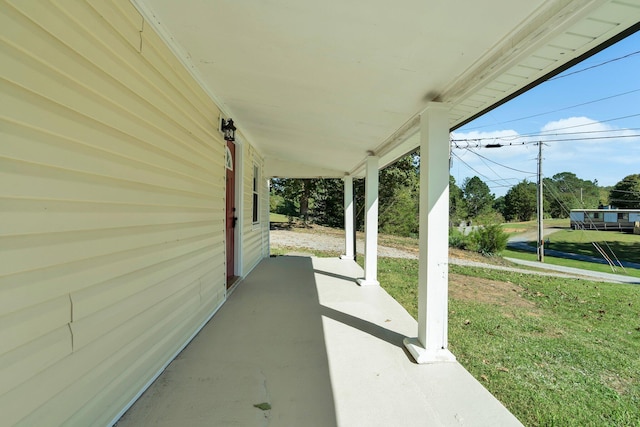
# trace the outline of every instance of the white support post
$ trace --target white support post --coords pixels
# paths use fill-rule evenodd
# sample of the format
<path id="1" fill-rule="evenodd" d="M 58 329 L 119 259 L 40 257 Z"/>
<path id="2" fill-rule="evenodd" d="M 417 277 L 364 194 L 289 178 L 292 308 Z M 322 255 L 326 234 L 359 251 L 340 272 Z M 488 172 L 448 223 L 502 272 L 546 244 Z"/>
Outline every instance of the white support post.
<path id="1" fill-rule="evenodd" d="M 405 338 L 404 344 L 418 363 L 427 363 L 455 361 L 455 356 L 448 351 L 448 238 L 449 196 L 449 159 L 450 151 L 448 109 L 444 104 L 432 102 L 422 114 L 420 126 L 420 186 L 418 307 L 418 338 Z"/>
<path id="2" fill-rule="evenodd" d="M 368 156 L 366 163 L 365 192 L 365 206 L 366 210 L 365 223 L 365 278 L 358 281 L 361 286 L 374 285 L 379 285 L 377 278 L 377 251 L 378 229 L 378 172 L 379 158 L 375 156 Z"/>
<path id="3" fill-rule="evenodd" d="M 353 176 L 346 176 L 344 179 L 344 214 L 345 236 L 345 254 L 340 256 L 341 259 L 354 260 L 355 258 L 355 235 L 354 212 L 353 183 Z"/>

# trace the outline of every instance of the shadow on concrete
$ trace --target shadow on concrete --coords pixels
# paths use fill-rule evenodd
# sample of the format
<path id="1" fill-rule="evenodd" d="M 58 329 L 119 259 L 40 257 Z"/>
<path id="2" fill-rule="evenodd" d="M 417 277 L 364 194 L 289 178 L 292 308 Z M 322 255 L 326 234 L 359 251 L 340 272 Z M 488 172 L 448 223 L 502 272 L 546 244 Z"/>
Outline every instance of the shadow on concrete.
<path id="1" fill-rule="evenodd" d="M 351 282 L 358 284 L 357 278 L 350 277 L 343 275 L 338 274 L 320 270 L 317 270 L 317 269 L 313 271 L 317 274 L 325 275 L 326 276 L 335 278 Z"/>
<path id="2" fill-rule="evenodd" d="M 298 257 L 278 257 L 262 263 L 243 281 L 221 309 L 118 423 L 118 427 L 131 426 L 258 426 L 270 425 L 289 426 L 337 426 L 336 413 L 323 329 L 322 316 L 326 311 L 319 303 L 311 258 Z M 272 409 L 264 411 L 254 406 L 267 402 Z"/>
<path id="3" fill-rule="evenodd" d="M 476 380 L 457 362 L 419 365 L 412 361 L 402 343 L 403 338 L 416 332 L 417 324 L 404 308 L 379 286 L 360 287 L 354 283 L 354 278 L 362 275 L 362 269 L 354 262 L 340 259 L 282 256 L 265 260 L 241 283 L 216 315 L 119 422 L 118 427 L 135 426 L 303 426 L 307 427 L 360 426 L 388 426 L 421 427 L 427 425 L 477 425 L 522 426 L 519 422 Z M 255 407 L 263 402 L 265 410 Z"/>
<path id="4" fill-rule="evenodd" d="M 356 329 L 395 346 L 404 349 L 403 340 L 406 336 L 382 327 L 376 324 L 348 314 L 332 309 L 328 307 L 322 306 L 321 311 L 322 315 Z"/>

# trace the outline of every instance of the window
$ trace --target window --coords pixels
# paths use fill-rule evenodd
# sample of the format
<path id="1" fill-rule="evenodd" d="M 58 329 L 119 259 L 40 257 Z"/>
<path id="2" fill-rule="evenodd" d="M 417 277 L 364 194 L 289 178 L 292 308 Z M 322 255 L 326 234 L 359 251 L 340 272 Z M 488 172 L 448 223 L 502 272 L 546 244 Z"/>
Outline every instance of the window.
<path id="1" fill-rule="evenodd" d="M 259 170 L 258 166 L 254 164 L 253 171 L 253 195 L 252 206 L 253 214 L 252 221 L 254 225 L 260 222 L 259 219 Z"/>
<path id="2" fill-rule="evenodd" d="M 628 213 L 618 213 L 618 220 L 627 221 L 628 221 Z"/>

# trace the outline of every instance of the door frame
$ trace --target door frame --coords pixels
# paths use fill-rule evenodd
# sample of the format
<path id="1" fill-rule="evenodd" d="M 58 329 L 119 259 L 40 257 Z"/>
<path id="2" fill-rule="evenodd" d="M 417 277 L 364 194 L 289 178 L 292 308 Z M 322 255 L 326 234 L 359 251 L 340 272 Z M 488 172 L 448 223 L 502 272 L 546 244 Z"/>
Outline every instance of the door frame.
<path id="1" fill-rule="evenodd" d="M 242 279 L 243 273 L 243 253 L 242 249 L 243 241 L 244 203 L 243 191 L 244 185 L 244 161 L 243 144 L 240 138 L 236 137 L 236 141 L 232 142 L 235 146 L 234 171 L 234 204 L 236 208 L 236 215 L 238 218 L 234 232 L 234 276 Z M 229 289 L 225 273 L 225 292 L 227 293 L 234 288 Z M 226 246 L 226 221 L 227 215 L 225 203 L 225 248 Z M 225 142 L 225 153 L 226 151 L 226 140 Z M 226 184 L 225 186 L 225 196 L 226 194 Z"/>

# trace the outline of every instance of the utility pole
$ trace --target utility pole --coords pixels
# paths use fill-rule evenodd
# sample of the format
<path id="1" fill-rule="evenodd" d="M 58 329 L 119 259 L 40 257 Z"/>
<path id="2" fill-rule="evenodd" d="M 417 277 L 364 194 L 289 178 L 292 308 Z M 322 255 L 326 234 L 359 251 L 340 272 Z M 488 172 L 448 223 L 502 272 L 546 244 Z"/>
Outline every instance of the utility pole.
<path id="1" fill-rule="evenodd" d="M 538 234 L 537 253 L 539 262 L 544 262 L 544 245 L 543 222 L 543 190 L 542 167 L 542 141 L 538 142 L 539 150 L 538 156 L 537 183 L 537 212 Z"/>

